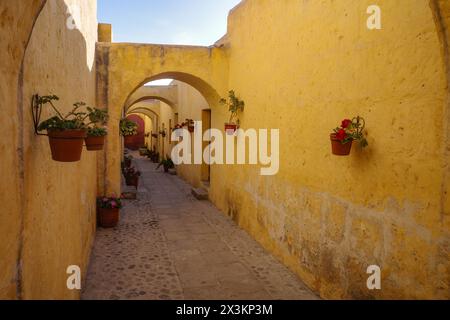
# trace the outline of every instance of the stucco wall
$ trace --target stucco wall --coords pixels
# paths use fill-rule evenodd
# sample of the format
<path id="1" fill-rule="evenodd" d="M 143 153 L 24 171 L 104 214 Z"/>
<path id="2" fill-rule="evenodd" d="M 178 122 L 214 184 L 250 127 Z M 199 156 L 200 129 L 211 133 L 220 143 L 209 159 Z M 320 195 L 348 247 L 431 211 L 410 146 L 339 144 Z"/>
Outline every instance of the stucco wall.
<path id="1" fill-rule="evenodd" d="M 0 139 L 0 150 L 1 154 L 0 169 L 2 176 L 0 183 L 0 196 L 3 212 L 0 216 L 0 233 L 2 237 L 0 244 L 0 299 L 11 299 L 16 298 L 19 292 L 19 254 L 22 218 L 22 181 L 20 177 L 22 170 L 21 158 L 22 154 L 19 123 L 21 115 L 19 109 L 22 105 L 21 96 L 21 87 L 23 72 L 23 57 L 34 24 L 46 0 L 25 0 L 23 1 L 0 1 L 0 40 L 3 48 L 0 52 L 0 69 L 1 79 L 0 83 L 1 109 L 5 116 L 0 117 L 0 126 L 4 132 Z"/>
<path id="2" fill-rule="evenodd" d="M 242 128 L 281 128 L 280 173 L 273 177 L 261 177 L 257 168 L 212 166 L 211 199 L 302 278 L 312 288 L 326 298 L 449 298 L 449 213 L 445 209 L 445 186 L 444 171 L 448 162 L 448 119 L 447 73 L 443 53 L 443 43 L 439 36 L 430 1 L 388 0 L 376 1 L 382 10 L 383 30 L 370 32 L 366 27 L 367 8 L 374 1 L 269 1 L 247 0 L 235 9 L 229 17 L 228 43 L 225 47 L 229 55 L 229 85 L 246 103 L 246 109 L 241 118 Z M 366 119 L 370 147 L 363 151 L 355 148 L 350 157 L 333 157 L 330 151 L 329 133 L 341 120 L 359 114 Z M 366 287 L 367 267 L 374 264 L 382 268 L 382 291 L 368 291 Z M 213 127 L 222 127 L 226 119 L 213 112 Z"/>
<path id="3" fill-rule="evenodd" d="M 209 109 L 208 103 L 198 90 L 191 86 L 181 81 L 175 81 L 173 82 L 177 87 L 178 111 L 178 118 L 180 123 L 185 122 L 187 118 L 196 121 L 202 121 L 202 109 Z M 177 166 L 177 173 L 192 185 L 196 187 L 202 186 L 202 182 L 201 165 L 190 164 L 190 165 L 185 164 Z M 191 153 L 194 154 L 194 146 L 192 145 Z"/>
<path id="4" fill-rule="evenodd" d="M 2 271 L 1 276 L 9 276 L 11 269 L 14 274 L 14 290 L 4 287 L 3 278 L 0 288 L 0 296 L 10 298 L 40 299 L 67 298 L 79 298 L 79 292 L 68 290 L 66 286 L 67 275 L 66 270 L 69 265 L 78 265 L 85 270 L 95 228 L 96 168 L 96 154 L 84 151 L 81 162 L 73 164 L 62 164 L 52 161 L 47 138 L 35 136 L 30 113 L 31 95 L 36 94 L 56 94 L 62 99 L 57 103 L 63 112 L 69 111 L 73 102 L 84 101 L 95 106 L 95 75 L 94 60 L 96 36 L 96 1 L 67 0 L 63 1 L 49 1 L 44 7 L 38 18 L 25 53 L 23 68 L 23 81 L 19 83 L 19 94 L 23 99 L 22 103 L 9 106 L 11 119 L 18 115 L 13 123 L 17 130 L 8 130 L 8 134 L 2 137 L 2 165 L 7 164 L 2 182 L 2 194 L 8 198 L 19 197 L 19 205 L 5 208 L 5 225 L 2 218 L 1 226 L 12 226 L 10 233 L 19 233 L 12 237 L 6 236 L 6 241 L 11 240 L 7 252 L 1 251 Z M 66 27 L 67 11 L 69 5 L 81 6 L 81 30 L 70 30 Z M 16 7 L 11 14 L 18 17 L 17 25 L 21 25 L 32 17 L 22 16 Z M 17 34 L 16 24 L 1 24 L 1 31 Z M 19 95 L 11 89 L 2 93 L 2 99 L 13 99 Z M 39 7 L 38 1 L 33 1 L 29 8 Z M 42 115 L 43 119 L 50 114 L 47 109 Z M 3 161 L 12 154 L 12 161 Z M 3 192 L 3 187 L 10 190 Z M 4 59 L 1 64 L 4 68 Z"/>

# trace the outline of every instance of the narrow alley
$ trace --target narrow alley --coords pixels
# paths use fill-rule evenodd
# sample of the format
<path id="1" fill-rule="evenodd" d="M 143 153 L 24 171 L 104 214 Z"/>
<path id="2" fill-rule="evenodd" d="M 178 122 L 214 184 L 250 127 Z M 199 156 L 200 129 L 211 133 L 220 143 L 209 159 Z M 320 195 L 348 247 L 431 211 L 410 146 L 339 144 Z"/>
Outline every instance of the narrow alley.
<path id="1" fill-rule="evenodd" d="M 127 299 L 200 300 L 205 299 L 224 300 L 229 299 L 268 300 L 273 299 L 306 300 L 317 299 L 315 295 L 291 272 L 268 253 L 244 231 L 237 227 L 233 221 L 222 214 L 208 201 L 199 201 L 190 195 L 191 187 L 177 176 L 172 176 L 156 169 L 156 165 L 146 159 L 135 156 L 134 164 L 142 173 L 137 201 L 126 201 L 119 225 L 113 229 L 98 229 L 82 299 Z"/>

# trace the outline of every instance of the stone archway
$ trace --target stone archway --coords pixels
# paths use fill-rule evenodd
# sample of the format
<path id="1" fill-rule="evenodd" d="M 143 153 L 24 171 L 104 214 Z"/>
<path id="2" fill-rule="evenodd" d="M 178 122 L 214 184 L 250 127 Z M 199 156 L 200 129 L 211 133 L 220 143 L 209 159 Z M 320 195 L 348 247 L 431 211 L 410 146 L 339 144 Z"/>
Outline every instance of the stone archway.
<path id="1" fill-rule="evenodd" d="M 146 83 L 156 80 L 165 79 L 172 79 L 185 82 L 197 89 L 205 98 L 213 110 L 218 104 L 221 96 L 226 92 L 228 72 L 225 66 L 227 58 L 224 49 L 211 47 L 177 46 L 129 44 L 113 43 L 99 43 L 97 47 L 97 69 L 99 73 L 98 92 L 97 100 L 100 107 L 107 108 L 110 114 L 109 131 L 103 166 L 105 174 L 103 181 L 103 192 L 120 194 L 120 142 L 118 126 L 119 121 L 123 114 L 123 109 L 132 95 Z"/>

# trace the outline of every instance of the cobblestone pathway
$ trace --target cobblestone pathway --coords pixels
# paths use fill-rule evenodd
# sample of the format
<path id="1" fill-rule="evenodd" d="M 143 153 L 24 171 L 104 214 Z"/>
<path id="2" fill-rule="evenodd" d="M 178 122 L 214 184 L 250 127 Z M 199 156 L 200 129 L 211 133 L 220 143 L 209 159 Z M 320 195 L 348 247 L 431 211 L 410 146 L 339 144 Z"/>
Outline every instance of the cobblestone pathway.
<path id="1" fill-rule="evenodd" d="M 82 299 L 180 299 L 197 300 L 208 299 L 219 300 L 236 299 L 240 300 L 279 299 L 316 299 L 315 295 L 292 273 L 270 255 L 244 231 L 207 201 L 198 201 L 190 195 L 191 187 L 179 178 L 155 170 L 155 165 L 144 159 L 136 159 L 135 164 L 142 173 L 137 201 L 127 201 L 121 212 L 121 221 L 115 229 L 98 229 Z"/>

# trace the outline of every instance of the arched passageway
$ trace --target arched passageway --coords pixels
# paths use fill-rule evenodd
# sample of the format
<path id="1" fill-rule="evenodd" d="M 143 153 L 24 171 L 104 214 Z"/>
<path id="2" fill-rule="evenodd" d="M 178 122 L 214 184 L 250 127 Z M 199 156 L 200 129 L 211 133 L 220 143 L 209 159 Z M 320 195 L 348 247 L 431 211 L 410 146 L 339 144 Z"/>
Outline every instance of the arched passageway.
<path id="1" fill-rule="evenodd" d="M 208 47 L 149 45 L 103 43 L 99 43 L 97 49 L 99 58 L 97 68 L 100 75 L 99 79 L 104 79 L 108 81 L 97 83 L 99 95 L 97 100 L 100 106 L 108 109 L 110 114 L 109 133 L 118 132 L 118 123 L 128 102 L 135 92 L 151 81 L 163 79 L 175 79 L 189 84 L 201 93 L 212 110 L 218 105 L 220 98 L 227 91 L 227 83 L 226 56 L 224 51 L 218 48 Z M 108 135 L 102 173 L 105 172 L 101 188 L 104 193 L 120 193 L 120 139 L 114 134 Z M 124 72 L 124 68 L 133 72 Z"/>

